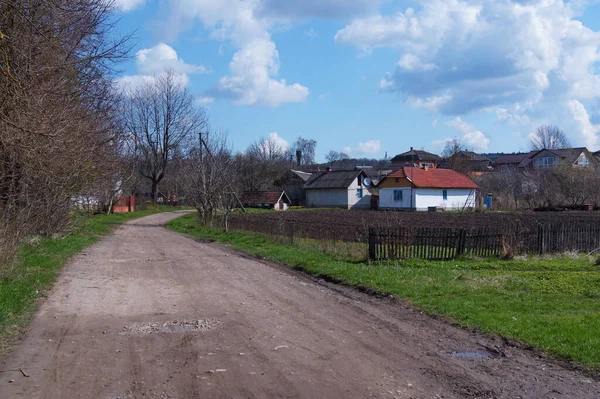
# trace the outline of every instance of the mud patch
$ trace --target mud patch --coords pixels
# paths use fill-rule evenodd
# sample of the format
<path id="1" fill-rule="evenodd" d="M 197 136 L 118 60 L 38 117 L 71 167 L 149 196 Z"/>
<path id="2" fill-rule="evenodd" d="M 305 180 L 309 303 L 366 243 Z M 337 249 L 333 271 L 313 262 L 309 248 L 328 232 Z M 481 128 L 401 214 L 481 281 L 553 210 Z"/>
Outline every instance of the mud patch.
<path id="1" fill-rule="evenodd" d="M 207 331 L 217 327 L 222 323 L 219 319 L 208 319 L 204 320 L 175 320 L 163 323 L 152 322 L 142 323 L 137 323 L 129 326 L 125 326 L 120 334 L 129 335 L 138 335 L 164 333 L 176 333 L 199 332 Z"/>
<path id="2" fill-rule="evenodd" d="M 459 352 L 451 352 L 446 354 L 453 358 L 467 360 L 489 359 L 493 359 L 501 356 L 497 353 L 493 353 L 488 351 L 463 351 Z"/>

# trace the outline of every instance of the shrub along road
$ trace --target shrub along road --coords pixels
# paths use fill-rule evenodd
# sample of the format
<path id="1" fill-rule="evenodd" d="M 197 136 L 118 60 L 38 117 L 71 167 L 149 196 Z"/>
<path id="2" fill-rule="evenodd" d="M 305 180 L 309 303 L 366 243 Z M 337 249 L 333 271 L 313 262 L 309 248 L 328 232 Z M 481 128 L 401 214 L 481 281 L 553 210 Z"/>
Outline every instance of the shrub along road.
<path id="1" fill-rule="evenodd" d="M 162 224 L 181 214 L 157 214 L 130 222 L 105 239 L 76 256 L 64 270 L 50 296 L 35 317 L 23 342 L 3 361 L 2 370 L 15 370 L 0 373 L 0 397 L 49 398 L 76 398 L 309 397 L 455 398 L 474 397 L 512 398 L 563 397 L 592 398 L 600 395 L 600 384 L 586 376 L 543 359 L 533 353 L 429 317 L 394 300 L 377 298 L 335 285 L 317 281 L 287 269 L 232 252 L 217 244 L 201 243 L 163 228 Z"/>

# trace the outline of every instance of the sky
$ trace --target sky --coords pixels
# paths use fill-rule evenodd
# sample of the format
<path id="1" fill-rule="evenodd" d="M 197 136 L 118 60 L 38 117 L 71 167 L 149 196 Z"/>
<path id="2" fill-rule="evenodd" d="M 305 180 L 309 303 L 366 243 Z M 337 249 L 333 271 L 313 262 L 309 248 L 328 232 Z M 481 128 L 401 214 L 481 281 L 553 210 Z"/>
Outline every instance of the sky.
<path id="1" fill-rule="evenodd" d="M 213 128 L 227 133 L 235 151 L 242 151 L 255 140 L 270 137 L 285 148 L 300 136 L 317 140 L 317 161 L 322 161 L 329 150 L 344 151 L 353 157 L 390 158 L 412 147 L 440 153 L 447 141 L 457 137 L 475 152 L 512 152 L 528 150 L 528 139 L 537 126 L 548 124 L 560 126 L 575 146 L 586 146 L 594 152 L 600 148 L 600 0 L 241 0 L 115 0 L 119 19 L 118 34 L 134 34 L 131 60 L 123 65 L 117 84 L 126 88 L 171 69 L 207 111 Z"/>

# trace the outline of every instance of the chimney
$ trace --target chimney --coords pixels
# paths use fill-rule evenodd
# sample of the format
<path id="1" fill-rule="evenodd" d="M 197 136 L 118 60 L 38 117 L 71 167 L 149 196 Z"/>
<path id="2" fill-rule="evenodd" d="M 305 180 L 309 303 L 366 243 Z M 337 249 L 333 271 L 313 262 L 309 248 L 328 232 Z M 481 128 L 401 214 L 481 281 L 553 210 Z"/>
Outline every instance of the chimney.
<path id="1" fill-rule="evenodd" d="M 297 165 L 300 166 L 302 157 L 302 151 L 300 150 L 296 150 L 296 157 Z"/>
<path id="2" fill-rule="evenodd" d="M 413 151 L 413 147 L 411 145 L 410 150 L 411 151 Z"/>

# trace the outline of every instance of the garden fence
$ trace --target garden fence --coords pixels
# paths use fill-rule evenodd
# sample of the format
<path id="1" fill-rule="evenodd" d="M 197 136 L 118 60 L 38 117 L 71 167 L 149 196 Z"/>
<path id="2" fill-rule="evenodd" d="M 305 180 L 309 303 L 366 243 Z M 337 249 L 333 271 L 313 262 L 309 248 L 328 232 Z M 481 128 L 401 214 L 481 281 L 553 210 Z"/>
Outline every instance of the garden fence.
<path id="1" fill-rule="evenodd" d="M 463 256 L 488 257 L 506 257 L 529 254 L 545 254 L 571 252 L 591 252 L 600 248 L 600 223 L 584 221 L 547 223 L 537 225 L 491 226 L 469 228 L 386 226 L 370 227 L 366 226 L 362 229 L 344 229 L 338 225 L 322 226 L 317 229 L 310 223 L 291 222 L 283 220 L 258 222 L 254 220 L 234 219 L 229 222 L 229 229 L 249 231 L 265 234 L 279 241 L 318 247 L 323 250 L 351 256 L 358 258 L 376 260 L 413 258 L 435 260 L 448 260 Z"/>
<path id="2" fill-rule="evenodd" d="M 374 260 L 415 258 L 435 260 L 448 260 L 464 255 L 480 257 L 499 257 L 529 254 L 543 254 L 581 251 L 592 252 L 600 247 L 600 223 L 562 223 L 541 225 L 534 229 L 513 229 L 488 227 L 474 228 L 369 228 L 369 259 Z"/>

